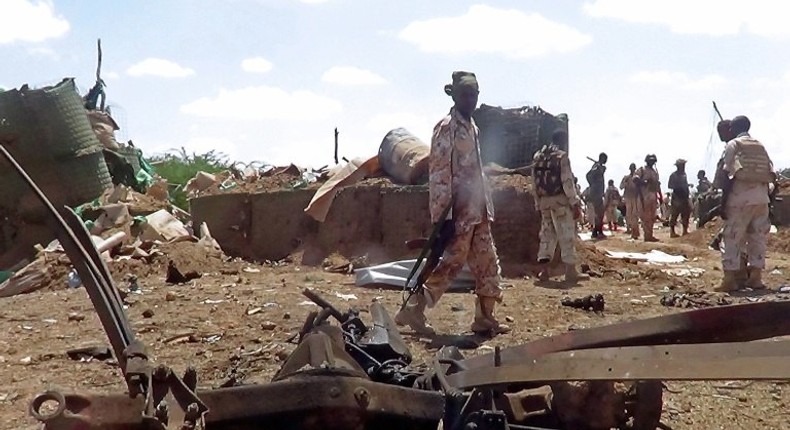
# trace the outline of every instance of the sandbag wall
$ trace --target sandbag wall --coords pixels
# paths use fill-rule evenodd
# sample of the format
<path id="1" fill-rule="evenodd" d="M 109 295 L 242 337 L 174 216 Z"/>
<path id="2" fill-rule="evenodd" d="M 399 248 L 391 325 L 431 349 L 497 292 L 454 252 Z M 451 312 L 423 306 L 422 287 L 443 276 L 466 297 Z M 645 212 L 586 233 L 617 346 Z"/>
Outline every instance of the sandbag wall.
<path id="1" fill-rule="evenodd" d="M 303 210 L 315 192 L 308 190 L 280 191 L 250 194 L 244 193 L 212 195 L 195 198 L 190 203 L 194 225 L 206 222 L 215 238 L 227 254 L 255 260 L 279 260 L 299 251 L 305 264 L 320 264 L 323 258 L 335 252 L 350 258 L 367 254 L 371 262 L 383 262 L 415 255 L 404 247 L 406 240 L 429 236 L 431 231 L 428 208 L 428 192 L 426 186 L 399 186 L 383 187 L 358 184 L 344 189 L 337 195 L 325 223 L 320 223 L 305 215 Z M 503 187 L 492 190 L 497 217 L 493 231 L 503 266 L 532 262 L 536 259 L 540 214 L 535 210 L 533 198 L 527 190 L 514 187 Z"/>
<path id="2" fill-rule="evenodd" d="M 522 167 L 532 163 L 533 155 L 544 145 L 551 141 L 551 135 L 558 129 L 568 132 L 568 118 L 566 114 L 552 115 L 539 107 L 503 108 L 482 104 L 473 115 L 476 123 L 480 130 L 481 155 L 485 163 L 493 162 L 502 166 L 510 168 Z M 567 147 L 561 149 L 568 151 Z"/>
<path id="3" fill-rule="evenodd" d="M 113 185 L 102 152 L 102 146 L 94 134 L 81 99 L 73 79 L 68 78 L 56 85 L 37 89 L 30 89 L 26 85 L 19 89 L 0 92 L 0 135 L 9 151 L 35 181 L 56 207 L 66 205 L 75 206 L 94 199 Z M 0 237 L 0 255 L 10 244 L 19 245 L 13 238 L 5 237 L 18 234 L 12 230 L 22 230 L 25 224 L 41 224 L 47 215 L 25 183 L 5 161 L 0 160 L 0 214 L 6 224 L 13 222 L 17 224 L 11 228 L 4 226 L 4 237 Z"/>
<path id="4" fill-rule="evenodd" d="M 112 186 L 110 176 L 102 154 L 102 146 L 93 132 L 73 79 L 66 79 L 54 86 L 31 90 L 25 86 L 18 90 L 11 90 L 0 93 L 0 136 L 12 137 L 15 141 L 6 147 L 55 204 L 77 205 L 93 199 Z M 3 165 L 0 175 L 0 205 L 18 209 L 30 214 L 37 212 L 28 199 L 32 196 L 20 178 L 7 165 Z"/>

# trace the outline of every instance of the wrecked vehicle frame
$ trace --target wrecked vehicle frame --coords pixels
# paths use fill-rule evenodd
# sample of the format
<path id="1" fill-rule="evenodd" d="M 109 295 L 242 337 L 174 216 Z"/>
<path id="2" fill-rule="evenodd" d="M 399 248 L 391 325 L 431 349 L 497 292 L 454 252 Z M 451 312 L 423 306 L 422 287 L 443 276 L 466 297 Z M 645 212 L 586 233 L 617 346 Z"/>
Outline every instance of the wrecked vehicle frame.
<path id="1" fill-rule="evenodd" d="M 666 380 L 790 380 L 790 346 L 788 341 L 752 342 L 790 334 L 790 302 L 753 303 L 697 310 L 565 333 L 466 359 L 455 348 L 442 348 L 427 370 L 410 367 L 411 356 L 385 309 L 377 302 L 370 307 L 374 322 L 369 328 L 354 310 L 342 313 L 312 291 L 304 293 L 323 309 L 310 315 L 299 337 L 299 344 L 270 383 L 202 390 L 197 388 L 197 372 L 190 368 L 180 377 L 167 366 L 153 364 L 131 330 L 109 270 L 99 256 L 81 220 L 68 208 L 57 210 L 4 147 L 0 141 L 0 152 L 26 181 L 44 206 L 51 212 L 59 240 L 81 278 L 111 344 L 128 389 L 128 394 L 107 395 L 66 394 L 51 390 L 34 397 L 29 412 L 49 430 L 96 429 L 343 429 L 390 428 L 435 429 L 441 422 L 444 429 L 506 429 L 609 428 L 656 429 L 661 415 L 661 381 Z M 616 381 L 630 384 L 614 404 L 614 424 L 595 421 L 559 402 L 566 383 L 581 381 L 588 391 L 611 390 Z M 327 323 L 332 316 L 340 326 Z"/>

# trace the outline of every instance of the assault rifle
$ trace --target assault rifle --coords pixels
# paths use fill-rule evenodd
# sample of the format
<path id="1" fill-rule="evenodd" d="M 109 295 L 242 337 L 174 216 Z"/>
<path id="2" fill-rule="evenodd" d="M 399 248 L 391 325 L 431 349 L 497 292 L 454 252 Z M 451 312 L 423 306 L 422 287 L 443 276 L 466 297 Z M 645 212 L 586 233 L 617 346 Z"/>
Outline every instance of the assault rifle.
<path id="1" fill-rule="evenodd" d="M 439 220 L 435 224 L 432 232 L 430 236 L 423 244 L 422 249 L 404 284 L 404 291 L 409 291 L 403 303 L 401 308 L 405 307 L 406 304 L 412 295 L 421 293 L 421 288 L 425 282 L 438 265 L 439 261 L 450 241 L 455 234 L 455 226 L 453 220 L 447 218 L 453 205 L 452 200 L 443 211 Z M 416 242 L 422 242 L 421 239 Z"/>

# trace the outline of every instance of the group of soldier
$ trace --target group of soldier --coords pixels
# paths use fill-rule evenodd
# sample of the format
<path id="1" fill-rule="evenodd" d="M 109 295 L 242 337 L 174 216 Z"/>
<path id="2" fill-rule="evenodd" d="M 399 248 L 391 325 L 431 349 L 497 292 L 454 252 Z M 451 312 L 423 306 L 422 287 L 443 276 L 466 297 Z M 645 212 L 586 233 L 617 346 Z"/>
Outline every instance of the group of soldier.
<path id="1" fill-rule="evenodd" d="M 478 102 L 479 86 L 475 73 L 458 71 L 452 74 L 452 82 L 443 89 L 455 102 L 449 113 L 436 125 L 432 136 L 429 169 L 429 201 L 431 221 L 445 233 L 451 232 L 441 260 L 422 285 L 418 285 L 395 317 L 397 325 L 406 325 L 421 335 L 435 334 L 424 314 L 426 308 L 434 307 L 449 287 L 452 280 L 466 264 L 475 278 L 475 312 L 471 328 L 473 332 L 494 335 L 511 331 L 494 316 L 495 306 L 503 300 L 499 261 L 491 230 L 494 219 L 494 208 L 480 158 L 479 131 L 472 116 Z M 763 288 L 761 273 L 765 266 L 766 236 L 771 225 L 768 218 L 769 186 L 775 177 L 770 159 L 762 144 L 749 135 L 750 122 L 745 116 L 739 116 L 718 124 L 719 135 L 726 146 L 714 183 L 725 192 L 720 214 L 724 221 L 722 262 L 725 276 L 717 291 L 732 291 L 742 287 Z M 555 131 L 550 143 L 535 153 L 533 167 L 535 205 L 541 216 L 540 241 L 537 262 L 541 267 L 539 279 L 549 279 L 549 265 L 558 247 L 566 281 L 575 282 L 588 277 L 577 270 L 576 227 L 582 216 L 582 196 L 566 152 L 559 148 L 567 147 L 568 135 L 563 131 Z M 659 204 L 663 202 L 656 155 L 647 154 L 644 166 L 629 165 L 629 173 L 620 181 L 628 231 L 633 239 L 639 239 L 641 229 L 645 242 L 655 242 L 654 225 Z M 585 194 L 593 237 L 602 238 L 607 205 L 609 209 L 608 221 L 612 230 L 616 222 L 612 204 L 621 198 L 612 180 L 605 186 L 604 177 L 608 156 L 602 152 L 586 176 L 589 186 Z M 684 160 L 679 159 L 667 185 L 671 190 L 670 234 L 677 237 L 676 226 L 679 217 L 683 234 L 687 234 L 692 207 Z M 698 175 L 699 189 L 712 187 L 702 170 Z"/>

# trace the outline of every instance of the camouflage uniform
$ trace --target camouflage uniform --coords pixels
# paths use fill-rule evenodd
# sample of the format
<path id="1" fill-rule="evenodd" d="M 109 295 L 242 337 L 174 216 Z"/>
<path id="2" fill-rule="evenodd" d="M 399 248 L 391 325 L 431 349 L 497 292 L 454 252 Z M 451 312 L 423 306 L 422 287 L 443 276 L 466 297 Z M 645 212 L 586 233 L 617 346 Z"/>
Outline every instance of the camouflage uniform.
<path id="1" fill-rule="evenodd" d="M 573 180 L 573 176 L 567 154 L 555 147 L 547 146 L 534 155 L 534 163 L 533 174 L 535 178 L 536 200 L 536 208 L 541 212 L 541 220 L 540 241 L 538 259 L 547 262 L 551 260 L 559 244 L 562 262 L 569 265 L 575 265 L 577 261 L 575 246 L 575 232 L 573 207 L 581 204 Z"/>
<path id="2" fill-rule="evenodd" d="M 772 180 L 773 166 L 764 148 L 760 142 L 750 137 L 748 133 L 741 133 L 739 136 L 727 143 L 724 158 L 724 169 L 734 180 L 725 209 L 727 217 L 725 221 L 723 234 L 724 248 L 722 256 L 722 263 L 725 273 L 738 271 L 741 267 L 740 257 L 743 252 L 747 255 L 750 269 L 762 270 L 765 266 L 766 240 L 770 229 L 769 210 L 769 184 Z M 753 149 L 757 153 L 756 160 L 748 158 Z M 755 288 L 759 285 L 749 285 Z"/>
<path id="3" fill-rule="evenodd" d="M 655 169 L 647 166 L 643 166 L 638 169 L 636 173 L 639 178 L 643 181 L 642 192 L 642 206 L 641 219 L 644 232 L 644 239 L 649 240 L 654 238 L 653 227 L 655 222 L 659 201 L 658 196 L 661 192 L 660 187 L 659 174 Z"/>
<path id="4" fill-rule="evenodd" d="M 479 131 L 473 120 L 468 121 L 453 108 L 448 116 L 438 123 L 433 134 L 430 161 L 429 203 L 432 222 L 438 222 L 444 209 L 453 201 L 451 217 L 455 225 L 455 235 L 448 246 L 440 263 L 425 283 L 425 287 L 429 296 L 429 306 L 433 306 L 448 289 L 451 281 L 467 263 L 476 279 L 476 292 L 478 296 L 494 298 L 501 301 L 502 293 L 499 261 L 491 232 L 491 223 L 494 219 L 494 211 L 490 193 L 483 172 L 479 149 Z"/>
<path id="5" fill-rule="evenodd" d="M 639 218 L 642 211 L 642 202 L 639 193 L 639 189 L 637 185 L 634 181 L 636 175 L 627 174 L 621 181 L 620 188 L 623 189 L 623 195 L 626 207 L 626 220 L 627 226 L 630 230 L 632 238 L 637 239 L 639 236 Z"/>
<path id="6" fill-rule="evenodd" d="M 605 197 L 606 217 L 606 221 L 616 227 L 617 223 L 617 209 L 622 199 L 619 192 L 617 188 L 613 186 L 607 187 Z"/>

